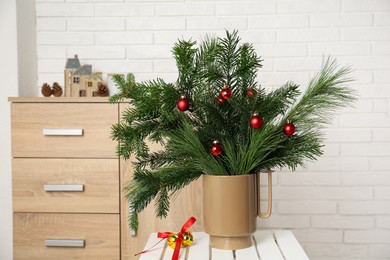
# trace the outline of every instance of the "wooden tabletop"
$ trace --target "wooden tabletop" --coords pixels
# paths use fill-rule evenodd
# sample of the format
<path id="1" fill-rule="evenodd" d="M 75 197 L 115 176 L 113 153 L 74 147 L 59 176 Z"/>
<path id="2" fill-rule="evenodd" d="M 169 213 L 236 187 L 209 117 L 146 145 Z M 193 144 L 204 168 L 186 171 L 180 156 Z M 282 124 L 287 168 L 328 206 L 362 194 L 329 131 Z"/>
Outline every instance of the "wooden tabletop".
<path id="1" fill-rule="evenodd" d="M 209 236 L 203 232 L 193 232 L 194 242 L 192 246 L 180 249 L 180 260 L 206 260 L 210 259 L 215 260 L 261 260 L 308 260 L 308 257 L 299 243 L 291 231 L 285 230 L 276 230 L 274 231 L 256 231 L 253 236 L 253 245 L 249 248 L 238 250 L 224 250 L 212 248 L 209 247 Z M 173 250 L 163 241 L 150 251 L 141 255 L 140 260 L 153 260 L 160 259 L 169 260 L 172 258 Z M 152 233 L 144 249 L 148 249 L 161 240 L 156 233 Z"/>

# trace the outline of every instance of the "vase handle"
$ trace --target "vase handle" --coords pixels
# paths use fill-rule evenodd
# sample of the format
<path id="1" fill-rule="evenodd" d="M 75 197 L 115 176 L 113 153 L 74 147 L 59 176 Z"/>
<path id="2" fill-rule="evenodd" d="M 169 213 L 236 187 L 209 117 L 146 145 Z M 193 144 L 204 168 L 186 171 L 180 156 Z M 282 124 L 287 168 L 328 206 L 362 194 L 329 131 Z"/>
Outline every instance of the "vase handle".
<path id="1" fill-rule="evenodd" d="M 261 210 L 261 206 L 260 179 L 260 173 L 257 174 L 258 181 L 257 182 L 257 194 L 258 208 L 257 213 L 260 218 L 267 218 L 271 215 L 272 209 L 272 172 L 270 169 L 268 172 L 268 203 L 267 212 L 266 214 L 262 214 Z"/>

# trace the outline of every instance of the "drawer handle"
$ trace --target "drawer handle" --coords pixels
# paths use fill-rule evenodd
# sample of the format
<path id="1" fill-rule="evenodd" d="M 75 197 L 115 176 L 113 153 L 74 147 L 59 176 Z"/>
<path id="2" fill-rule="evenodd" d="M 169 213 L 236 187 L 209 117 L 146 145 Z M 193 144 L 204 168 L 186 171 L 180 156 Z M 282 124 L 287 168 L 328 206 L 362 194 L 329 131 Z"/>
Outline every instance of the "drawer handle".
<path id="1" fill-rule="evenodd" d="M 45 240 L 45 246 L 48 247 L 85 247 L 85 240 L 53 240 L 49 239 L 51 240 Z"/>
<path id="2" fill-rule="evenodd" d="M 78 191 L 84 191 L 84 184 L 44 184 L 44 190 L 48 192 L 63 191 L 71 191 L 69 192 Z"/>
<path id="3" fill-rule="evenodd" d="M 46 136 L 82 136 L 83 134 L 83 129 L 43 129 L 43 135 Z"/>

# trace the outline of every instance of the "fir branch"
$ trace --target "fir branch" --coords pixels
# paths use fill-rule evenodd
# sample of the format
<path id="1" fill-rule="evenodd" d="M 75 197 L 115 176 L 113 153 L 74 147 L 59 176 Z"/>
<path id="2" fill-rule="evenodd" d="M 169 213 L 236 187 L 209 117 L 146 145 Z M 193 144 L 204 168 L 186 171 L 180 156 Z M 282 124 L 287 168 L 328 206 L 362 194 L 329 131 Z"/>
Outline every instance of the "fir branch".
<path id="1" fill-rule="evenodd" d="M 141 212 L 155 197 L 160 190 L 160 180 L 157 175 L 147 170 L 142 171 L 135 171 L 134 174 L 133 181 L 126 185 L 124 189 L 124 194 L 125 198 L 129 201 L 134 214 Z"/>
<path id="2" fill-rule="evenodd" d="M 224 167 L 222 167 L 209 151 L 209 147 L 206 148 L 202 143 L 196 131 L 188 122 L 184 122 L 183 127 L 170 134 L 170 141 L 166 144 L 166 149 L 170 151 L 176 151 L 184 156 L 192 158 L 192 163 L 197 171 L 205 173 L 211 173 L 217 175 L 229 175 Z"/>
<path id="3" fill-rule="evenodd" d="M 162 217 L 166 217 L 169 210 L 169 204 L 170 206 L 169 199 L 169 195 L 167 189 L 164 187 L 160 188 L 160 189 L 155 202 L 156 214 L 156 216 Z"/>
<path id="4" fill-rule="evenodd" d="M 194 61 L 197 51 L 197 50 L 194 46 L 196 42 L 194 41 L 182 41 L 177 42 L 174 46 L 172 52 L 176 60 L 178 71 L 178 84 L 179 90 L 182 95 L 186 95 L 188 97 L 192 96 L 191 90 L 193 89 L 194 83 L 194 77 L 197 73 L 196 67 L 196 63 Z"/>
<path id="5" fill-rule="evenodd" d="M 192 170 L 186 165 L 181 165 L 183 166 L 164 167 L 152 172 L 147 170 L 136 170 L 134 174 L 133 181 L 126 185 L 124 189 L 125 197 L 129 202 L 132 210 L 129 217 L 129 223 L 131 228 L 136 230 L 138 227 L 138 219 L 137 214 L 140 212 L 155 198 L 156 214 L 159 217 L 166 217 L 169 210 L 169 201 L 170 195 L 178 191 L 191 182 L 197 179 L 201 176 L 202 172 Z"/>
<path id="6" fill-rule="evenodd" d="M 301 93 L 299 89 L 298 90 L 299 86 L 291 82 L 286 83 L 286 84 L 267 94 L 262 99 L 261 97 L 256 100 L 254 111 L 261 115 L 266 122 L 274 122 L 284 115 L 291 106 L 294 103 Z"/>
<path id="7" fill-rule="evenodd" d="M 243 86 L 247 88 L 251 87 L 252 88 L 256 88 L 257 83 L 255 82 L 256 78 L 257 70 L 262 67 L 261 62 L 262 60 L 257 55 L 254 48 L 251 44 L 246 43 L 239 47 L 239 51 L 237 59 L 236 70 L 233 75 L 237 78 L 236 85 Z M 239 89 L 242 90 L 242 87 Z"/>
<path id="8" fill-rule="evenodd" d="M 138 157 L 136 162 L 134 162 L 134 166 L 138 169 L 144 169 L 147 167 L 153 170 L 166 166 L 174 164 L 184 163 L 185 164 L 189 159 L 181 154 L 175 153 L 170 152 L 172 151 L 162 150 L 161 151 L 153 152 L 149 153 L 146 155 L 142 157 Z"/>
<path id="9" fill-rule="evenodd" d="M 325 125 L 330 123 L 335 111 L 342 107 L 348 106 L 357 99 L 355 92 L 346 86 L 352 81 L 348 76 L 350 71 L 349 67 L 338 68 L 335 60 L 328 58 L 302 95 L 297 85 L 291 82 L 269 93 L 256 81 L 257 71 L 261 66 L 261 60 L 250 43 L 241 44 L 237 31 L 227 32 L 224 38 L 207 37 L 198 47 L 194 41 L 180 40 L 172 50 L 178 69 L 178 78 L 174 85 L 159 79 L 136 83 L 134 75 L 130 73 L 125 77 L 118 75 L 113 77 L 121 92 L 110 98 L 113 103 L 129 98 L 130 107 L 122 114 L 121 122 L 112 126 L 112 139 L 119 141 L 117 150 L 119 157 L 129 159 L 132 153 L 136 155 L 135 169 L 132 181 L 124 187 L 125 196 L 129 201 L 132 211 L 129 217 L 130 226 L 135 229 L 138 225 L 138 214 L 153 200 L 155 200 L 156 214 L 162 218 L 168 214 L 170 198 L 184 187 L 204 174 L 223 175 L 251 174 L 272 169 L 286 167 L 294 170 L 299 166 L 303 166 L 307 160 L 316 160 L 322 153 L 323 134 L 321 130 Z M 233 97 L 222 103 L 215 102 L 226 82 L 233 91 Z M 183 93 L 190 101 L 190 110 L 183 112 L 176 108 L 177 101 Z M 251 129 L 250 118 L 256 112 L 263 118 L 264 123 L 261 129 Z M 209 153 L 213 140 L 220 140 L 224 153 L 216 157 Z M 293 135 L 289 136 L 283 133 L 283 125 L 289 121 L 293 122 L 298 131 Z M 148 141 L 162 143 L 164 150 L 155 152 L 149 150 Z M 256 89 L 258 94 L 248 98 L 245 93 L 248 88 Z"/>
<path id="10" fill-rule="evenodd" d="M 252 130 L 248 139 L 241 142 L 233 143 L 232 140 L 223 140 L 222 144 L 224 152 L 224 160 L 227 165 L 228 171 L 231 175 L 240 175 L 254 173 L 256 168 L 263 164 L 263 162 L 271 152 L 280 147 L 278 135 L 275 131 L 274 126 L 268 124 L 260 131 Z"/>
<path id="11" fill-rule="evenodd" d="M 315 160 L 324 153 L 321 150 L 322 146 L 321 144 L 322 142 L 321 135 L 315 131 L 307 131 L 309 132 L 302 133 L 286 138 L 281 132 L 280 139 L 280 147 L 269 154 L 262 164 L 257 167 L 256 171 L 263 171 L 266 169 L 274 169 L 278 168 L 280 169 L 286 167 L 294 171 L 298 166 L 304 167 L 307 160 Z"/>
<path id="12" fill-rule="evenodd" d="M 216 63 L 217 61 L 216 56 L 220 49 L 219 39 L 212 37 L 206 37 L 200 45 L 195 59 L 196 61 L 196 65 L 198 72 L 197 78 L 199 79 L 199 82 L 204 82 L 207 86 L 207 92 L 205 93 L 202 85 L 194 87 L 194 93 L 201 95 L 208 94 L 216 94 L 209 91 L 212 90 L 208 87 L 214 82 L 219 79 L 223 76 L 220 70 L 217 68 Z M 196 96 L 193 97 L 196 98 Z"/>
<path id="13" fill-rule="evenodd" d="M 131 93 L 132 93 L 136 83 L 135 82 L 135 78 L 133 74 L 132 73 L 128 73 L 126 77 L 126 78 L 122 75 L 118 74 L 114 74 L 112 78 L 113 78 L 114 83 L 118 86 L 119 93 L 112 95 L 109 100 L 112 103 L 120 102 L 127 98 L 131 98 Z"/>
<path id="14" fill-rule="evenodd" d="M 223 72 L 223 77 L 219 79 L 221 86 L 224 83 L 228 84 L 234 90 L 235 83 L 235 79 L 232 74 L 233 74 L 239 58 L 238 51 L 238 45 L 240 41 L 237 30 L 231 33 L 226 31 L 226 38 L 219 38 L 221 46 L 220 50 L 217 54 L 218 63 L 221 68 Z M 220 81 L 224 80 L 224 82 Z"/>

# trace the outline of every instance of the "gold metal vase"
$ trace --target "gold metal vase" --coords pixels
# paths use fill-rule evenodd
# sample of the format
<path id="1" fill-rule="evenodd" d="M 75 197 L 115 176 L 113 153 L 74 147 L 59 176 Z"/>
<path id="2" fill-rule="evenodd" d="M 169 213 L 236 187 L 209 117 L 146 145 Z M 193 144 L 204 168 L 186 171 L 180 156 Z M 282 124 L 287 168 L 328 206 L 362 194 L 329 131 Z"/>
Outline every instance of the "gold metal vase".
<path id="1" fill-rule="evenodd" d="M 272 208 L 272 173 L 268 172 L 268 209 L 266 214 L 261 214 L 260 203 L 260 195 L 259 174 L 253 174 L 230 176 L 202 175 L 203 189 L 203 202 L 205 231 L 210 235 L 210 246 L 214 248 L 233 250 L 250 247 L 252 244 L 252 235 L 256 229 L 256 217 L 266 218 L 270 216 Z"/>

